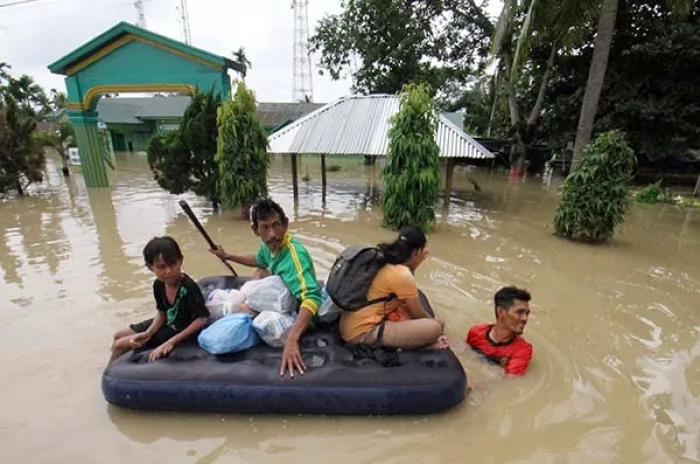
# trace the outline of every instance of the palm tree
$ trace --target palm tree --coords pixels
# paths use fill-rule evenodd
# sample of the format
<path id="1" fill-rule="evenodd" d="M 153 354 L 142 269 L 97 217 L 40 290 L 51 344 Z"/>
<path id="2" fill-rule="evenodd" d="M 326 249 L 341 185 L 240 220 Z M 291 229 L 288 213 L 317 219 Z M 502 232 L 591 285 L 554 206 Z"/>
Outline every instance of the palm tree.
<path id="1" fill-rule="evenodd" d="M 609 54 L 614 36 L 619 0 L 602 0 L 598 22 L 598 29 L 594 44 L 594 50 L 590 66 L 587 84 L 582 104 L 575 142 L 571 167 L 572 171 L 576 167 L 583 149 L 591 139 L 598 104 L 607 68 Z M 666 0 L 666 4 L 672 13 L 681 18 L 686 17 L 690 14 L 694 0 Z"/>
<path id="2" fill-rule="evenodd" d="M 57 151 L 61 158 L 62 162 L 62 172 L 65 177 L 70 177 L 70 171 L 68 165 L 69 162 L 67 150 L 69 144 L 74 141 L 74 136 L 72 126 L 68 123 L 62 123 L 56 132 L 37 132 L 34 134 L 35 138 L 43 148 L 52 148 Z"/>
<path id="3" fill-rule="evenodd" d="M 235 51 L 231 53 L 237 61 L 244 66 L 244 70 L 242 71 L 242 75 L 244 82 L 248 69 L 252 69 L 251 63 L 247 57 L 244 47 L 240 47 Z"/>

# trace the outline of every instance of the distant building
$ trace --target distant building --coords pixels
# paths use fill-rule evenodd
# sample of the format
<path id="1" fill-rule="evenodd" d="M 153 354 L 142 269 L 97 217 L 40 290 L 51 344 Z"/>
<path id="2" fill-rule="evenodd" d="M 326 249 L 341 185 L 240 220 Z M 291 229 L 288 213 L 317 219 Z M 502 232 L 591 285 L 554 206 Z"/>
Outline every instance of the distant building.
<path id="1" fill-rule="evenodd" d="M 97 104 L 99 126 L 105 133 L 106 144 L 114 156 L 114 152 L 137 152 L 146 151 L 149 141 L 153 134 L 167 132 L 178 128 L 190 100 L 188 96 L 132 98 L 131 97 L 101 98 Z M 258 114 L 265 130 L 270 134 L 326 105 L 319 103 L 268 102 L 260 102 L 258 106 Z M 59 110 L 48 115 L 43 125 L 50 129 L 58 123 L 69 122 L 68 117 L 64 110 Z M 462 130 L 464 116 L 460 113 L 450 113 L 441 113 Z"/>
<path id="2" fill-rule="evenodd" d="M 171 96 L 167 97 L 128 98 L 101 98 L 97 104 L 99 127 L 104 129 L 114 151 L 146 151 L 151 136 L 156 133 L 161 133 L 177 129 L 190 100 L 188 96 Z M 268 103 L 260 102 L 258 106 L 258 114 L 266 131 L 272 133 L 322 106 L 317 103 Z M 58 123 L 69 122 L 68 117 L 64 110 L 59 110 L 48 115 L 43 124 L 49 130 Z"/>

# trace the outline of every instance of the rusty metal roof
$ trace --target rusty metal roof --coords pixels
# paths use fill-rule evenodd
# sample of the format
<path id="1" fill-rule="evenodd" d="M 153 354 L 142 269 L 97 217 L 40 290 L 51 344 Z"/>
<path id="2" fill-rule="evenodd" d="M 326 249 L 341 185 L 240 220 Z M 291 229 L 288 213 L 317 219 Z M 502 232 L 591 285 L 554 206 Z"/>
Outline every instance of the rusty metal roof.
<path id="1" fill-rule="evenodd" d="M 269 138 L 270 146 L 268 152 L 273 153 L 368 155 L 384 156 L 388 148 L 388 133 L 390 126 L 390 119 L 399 109 L 400 97 L 396 95 L 379 95 L 345 97 L 321 107 L 274 133 Z M 491 159 L 495 156 L 486 148 L 452 122 L 444 114 L 440 114 L 436 135 L 436 141 L 440 149 L 440 157 L 453 158 Z"/>

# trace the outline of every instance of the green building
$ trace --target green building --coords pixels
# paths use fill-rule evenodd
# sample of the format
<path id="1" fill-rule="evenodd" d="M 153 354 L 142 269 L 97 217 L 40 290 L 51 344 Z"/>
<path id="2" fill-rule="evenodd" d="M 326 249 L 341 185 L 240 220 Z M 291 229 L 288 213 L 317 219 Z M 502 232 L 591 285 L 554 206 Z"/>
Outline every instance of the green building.
<path id="1" fill-rule="evenodd" d="M 104 136 L 113 159 L 114 152 L 146 152 L 150 137 L 155 134 L 177 129 L 190 100 L 189 96 L 156 96 L 154 97 L 135 98 L 129 97 L 102 98 L 97 102 L 98 126 Z M 258 106 L 258 114 L 266 131 L 270 134 L 319 108 L 324 104 L 312 103 L 268 103 L 260 102 Z M 70 122 L 65 110 L 58 110 L 47 117 L 48 121 Z"/>

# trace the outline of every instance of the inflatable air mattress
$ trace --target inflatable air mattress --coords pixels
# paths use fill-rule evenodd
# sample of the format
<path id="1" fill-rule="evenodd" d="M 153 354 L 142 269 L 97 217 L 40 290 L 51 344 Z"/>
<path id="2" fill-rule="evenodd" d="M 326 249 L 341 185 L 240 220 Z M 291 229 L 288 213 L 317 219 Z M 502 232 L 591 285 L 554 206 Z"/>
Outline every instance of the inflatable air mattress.
<path id="1" fill-rule="evenodd" d="M 308 370 L 302 375 L 279 377 L 281 349 L 262 344 L 242 352 L 223 355 L 212 355 L 200 348 L 194 338 L 177 346 L 167 357 L 153 362 L 148 361 L 149 350 L 126 353 L 107 367 L 102 376 L 102 388 L 105 399 L 110 403 L 128 409 L 297 414 L 365 415 L 429 414 L 447 410 L 462 402 L 465 397 L 467 380 L 462 365 L 451 350 L 400 351 L 392 354 L 379 350 L 362 354 L 343 343 L 335 325 L 322 324 L 303 336 L 300 343 L 300 350 Z M 240 288 L 248 278 L 242 277 L 222 276 L 205 278 L 198 282 L 205 297 L 214 289 Z M 425 306 L 432 312 L 425 296 L 421 294 Z M 392 356 L 392 362 L 386 362 L 386 356 Z"/>

